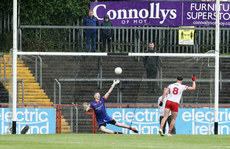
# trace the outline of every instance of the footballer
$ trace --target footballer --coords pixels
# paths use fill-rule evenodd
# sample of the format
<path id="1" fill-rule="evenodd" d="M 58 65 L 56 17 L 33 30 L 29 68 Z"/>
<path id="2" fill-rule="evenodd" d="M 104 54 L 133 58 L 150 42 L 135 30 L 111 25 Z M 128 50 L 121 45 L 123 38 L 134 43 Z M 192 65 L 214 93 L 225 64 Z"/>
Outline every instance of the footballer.
<path id="1" fill-rule="evenodd" d="M 178 76 L 176 82 L 177 83 L 171 84 L 166 88 L 164 92 L 160 103 L 159 106 L 162 106 L 164 98 L 168 94 L 167 100 L 166 102 L 164 114 L 164 118 L 162 119 L 159 131 L 158 131 L 161 136 L 164 136 L 163 129 L 163 127 L 169 115 L 169 114 L 171 110 L 171 121 L 170 128 L 168 132 L 168 136 L 171 136 L 171 132 L 174 127 L 176 119 L 178 112 L 178 107 L 183 91 L 188 90 L 195 90 L 196 88 L 196 81 L 195 83 L 196 78 L 193 74 L 192 79 L 193 82 L 192 87 L 189 87 L 185 85 L 182 85 L 183 79 L 183 77 L 182 76 Z"/>
<path id="2" fill-rule="evenodd" d="M 100 97 L 100 93 L 96 92 L 94 95 L 95 100 L 89 104 L 85 103 L 83 104 L 85 111 L 89 111 L 91 107 L 94 110 L 99 127 L 101 131 L 110 134 L 122 134 L 122 132 L 117 132 L 107 129 L 106 126 L 107 124 L 111 124 L 119 127 L 126 128 L 133 131 L 133 132 L 137 133 L 139 132 L 135 129 L 131 127 L 124 124 L 119 123 L 117 122 L 107 114 L 105 106 L 105 102 L 108 98 L 110 94 L 115 86 L 116 85 L 121 81 L 118 80 L 114 80 L 112 85 L 111 86 L 111 87 L 106 94 L 102 97 Z"/>

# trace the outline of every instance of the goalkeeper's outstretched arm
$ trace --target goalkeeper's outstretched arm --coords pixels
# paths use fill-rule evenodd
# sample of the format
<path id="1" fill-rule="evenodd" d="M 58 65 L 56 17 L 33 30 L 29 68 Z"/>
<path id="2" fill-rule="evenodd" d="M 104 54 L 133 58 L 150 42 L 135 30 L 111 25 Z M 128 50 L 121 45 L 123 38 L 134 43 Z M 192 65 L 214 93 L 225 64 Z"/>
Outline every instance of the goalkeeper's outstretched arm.
<path id="1" fill-rule="evenodd" d="M 104 95 L 105 99 L 107 99 L 115 86 L 116 85 L 121 81 L 119 80 L 114 80 L 113 83 L 107 93 Z"/>

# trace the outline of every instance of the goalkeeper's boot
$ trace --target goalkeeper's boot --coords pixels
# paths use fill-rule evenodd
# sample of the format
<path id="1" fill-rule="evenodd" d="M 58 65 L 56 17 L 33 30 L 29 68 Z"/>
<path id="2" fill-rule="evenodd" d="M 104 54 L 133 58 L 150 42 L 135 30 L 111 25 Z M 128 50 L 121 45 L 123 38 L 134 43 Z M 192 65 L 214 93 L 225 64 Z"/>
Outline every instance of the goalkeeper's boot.
<path id="1" fill-rule="evenodd" d="M 139 133 L 137 132 L 139 131 L 134 128 L 130 127 L 129 129 L 136 133 Z"/>
<path id="2" fill-rule="evenodd" d="M 158 129 L 160 130 L 158 131 L 161 136 L 164 136 L 163 130 L 162 129 Z"/>

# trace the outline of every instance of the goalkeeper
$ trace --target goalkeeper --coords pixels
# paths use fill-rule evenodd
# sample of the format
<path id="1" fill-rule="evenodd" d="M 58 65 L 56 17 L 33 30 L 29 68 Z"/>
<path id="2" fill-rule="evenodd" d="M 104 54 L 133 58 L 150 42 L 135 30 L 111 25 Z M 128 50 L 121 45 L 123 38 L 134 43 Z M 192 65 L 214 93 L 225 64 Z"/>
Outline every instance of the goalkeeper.
<path id="1" fill-rule="evenodd" d="M 103 132 L 111 134 L 122 134 L 122 132 L 117 132 L 107 129 L 106 128 L 106 124 L 111 124 L 120 127 L 129 129 L 136 133 L 138 133 L 139 132 L 135 129 L 131 127 L 124 124 L 119 123 L 117 122 L 107 114 L 105 106 L 105 101 L 109 96 L 116 84 L 117 85 L 120 81 L 118 80 L 114 80 L 112 85 L 111 86 L 111 87 L 105 95 L 101 98 L 99 93 L 98 92 L 94 94 L 95 101 L 91 102 L 90 104 L 84 103 L 83 102 L 83 106 L 86 112 L 90 110 L 90 106 L 93 109 L 96 115 L 96 117 L 100 130 Z"/>

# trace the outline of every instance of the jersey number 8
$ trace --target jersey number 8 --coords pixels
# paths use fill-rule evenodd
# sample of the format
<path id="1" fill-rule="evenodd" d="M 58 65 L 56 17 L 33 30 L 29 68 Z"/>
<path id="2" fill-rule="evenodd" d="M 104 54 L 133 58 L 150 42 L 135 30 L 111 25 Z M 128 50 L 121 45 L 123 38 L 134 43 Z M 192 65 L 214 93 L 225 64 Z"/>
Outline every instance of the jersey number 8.
<path id="1" fill-rule="evenodd" d="M 174 88 L 172 92 L 174 95 L 177 95 L 179 90 L 177 87 L 174 87 Z"/>

